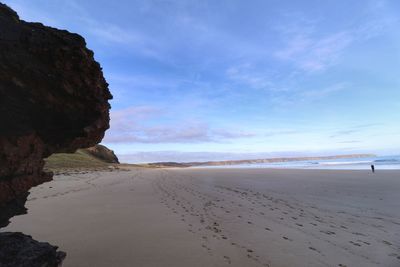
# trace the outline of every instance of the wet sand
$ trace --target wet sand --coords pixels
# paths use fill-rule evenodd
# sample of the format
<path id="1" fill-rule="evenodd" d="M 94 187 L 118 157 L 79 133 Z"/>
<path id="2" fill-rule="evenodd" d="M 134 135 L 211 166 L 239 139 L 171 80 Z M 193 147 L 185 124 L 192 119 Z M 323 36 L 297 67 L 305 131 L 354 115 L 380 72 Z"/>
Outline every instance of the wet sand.
<path id="1" fill-rule="evenodd" d="M 190 266 L 343 266 L 400 266 L 400 171 L 378 171 L 374 174 L 365 171 L 300 170 L 246 169 L 133 169 L 129 171 L 95 172 L 56 176 L 54 181 L 33 189 L 28 202 L 29 214 L 13 218 L 11 225 L 4 230 L 22 232 L 32 235 L 35 239 L 52 243 L 68 253 L 63 267 L 94 266 L 98 267 L 165 266 L 183 267 Z"/>

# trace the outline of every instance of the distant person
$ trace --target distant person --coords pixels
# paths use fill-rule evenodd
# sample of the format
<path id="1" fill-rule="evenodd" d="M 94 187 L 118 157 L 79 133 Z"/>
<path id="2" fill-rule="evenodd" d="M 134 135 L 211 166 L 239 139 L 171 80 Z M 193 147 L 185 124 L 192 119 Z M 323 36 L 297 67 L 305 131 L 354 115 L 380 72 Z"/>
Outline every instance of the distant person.
<path id="1" fill-rule="evenodd" d="M 375 168 L 374 165 L 371 165 L 371 170 L 373 174 L 375 172 Z"/>

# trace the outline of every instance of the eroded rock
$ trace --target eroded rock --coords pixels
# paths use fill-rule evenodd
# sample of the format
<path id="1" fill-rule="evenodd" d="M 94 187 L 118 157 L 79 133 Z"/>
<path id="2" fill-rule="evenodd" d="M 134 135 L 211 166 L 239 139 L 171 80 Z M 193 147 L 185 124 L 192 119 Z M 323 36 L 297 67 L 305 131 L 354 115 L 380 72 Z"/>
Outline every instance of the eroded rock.
<path id="1" fill-rule="evenodd" d="M 51 180 L 52 174 L 43 172 L 44 158 L 56 152 L 73 152 L 79 148 L 92 146 L 100 142 L 109 126 L 109 105 L 108 100 L 112 98 L 100 67 L 93 57 L 93 52 L 87 49 L 84 39 L 79 35 L 44 26 L 39 23 L 28 23 L 19 19 L 18 15 L 4 4 L 0 4 L 0 192 L 0 213 L 7 209 L 7 214 L 12 215 L 7 205 L 25 194 L 32 187 Z M 0 216 L 0 225 L 5 226 L 7 218 Z"/>
<path id="2" fill-rule="evenodd" d="M 89 148 L 83 149 L 86 153 L 88 153 L 97 158 L 105 162 L 110 163 L 119 163 L 118 157 L 114 154 L 114 151 L 110 149 L 105 146 L 99 144 Z"/>
<path id="3" fill-rule="evenodd" d="M 56 152 L 73 152 L 77 149 L 92 146 L 100 142 L 109 126 L 109 105 L 108 100 L 112 98 L 100 66 L 93 58 L 93 52 L 86 48 L 85 40 L 79 35 L 45 26 L 40 23 L 30 23 L 20 20 L 17 14 L 7 6 L 0 3 L 0 227 L 6 226 L 12 216 L 27 212 L 24 206 L 30 188 L 53 179 L 51 174 L 43 171 L 44 163 L 43 159 Z M 19 233 L 0 233 L 0 266 L 21 266 L 28 267 L 45 266 L 52 267 L 58 265 L 66 255 L 49 244 L 35 241 L 30 237 Z"/>

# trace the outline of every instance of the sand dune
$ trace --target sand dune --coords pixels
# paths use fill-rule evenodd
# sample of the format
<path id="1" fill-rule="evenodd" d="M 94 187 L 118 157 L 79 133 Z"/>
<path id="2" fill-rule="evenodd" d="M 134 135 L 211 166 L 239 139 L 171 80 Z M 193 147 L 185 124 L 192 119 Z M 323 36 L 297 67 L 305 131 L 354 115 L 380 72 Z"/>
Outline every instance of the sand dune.
<path id="1" fill-rule="evenodd" d="M 40 240 L 48 241 L 59 246 L 68 253 L 64 266 L 213 266 L 400 266 L 400 171 L 379 171 L 374 174 L 364 171 L 294 170 L 252 169 L 146 169 L 136 168 L 128 171 L 92 172 L 56 176 L 55 181 L 34 188 L 28 202 L 29 214 L 14 218 L 7 231 L 22 231 Z"/>

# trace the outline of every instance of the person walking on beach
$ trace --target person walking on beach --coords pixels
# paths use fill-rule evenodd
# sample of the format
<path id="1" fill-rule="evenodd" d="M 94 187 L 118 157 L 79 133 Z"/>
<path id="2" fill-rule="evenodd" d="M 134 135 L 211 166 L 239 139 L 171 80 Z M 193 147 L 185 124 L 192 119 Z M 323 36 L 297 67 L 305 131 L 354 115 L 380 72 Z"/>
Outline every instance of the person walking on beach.
<path id="1" fill-rule="evenodd" d="M 371 170 L 373 174 L 375 172 L 375 168 L 374 165 L 371 165 Z"/>

